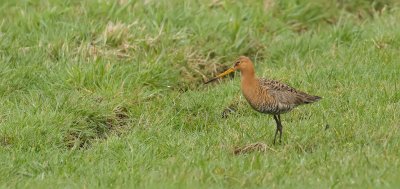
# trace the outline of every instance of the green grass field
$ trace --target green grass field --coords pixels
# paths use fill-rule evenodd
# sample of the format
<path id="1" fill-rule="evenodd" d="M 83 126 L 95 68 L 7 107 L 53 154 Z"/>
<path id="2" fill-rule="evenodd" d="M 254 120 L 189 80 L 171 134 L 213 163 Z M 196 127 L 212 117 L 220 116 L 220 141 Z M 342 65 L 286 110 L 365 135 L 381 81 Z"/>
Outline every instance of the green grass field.
<path id="1" fill-rule="evenodd" d="M 5 188 L 292 188 L 398 188 L 400 184 L 400 7 L 395 0 L 362 0 L 260 1 L 215 1 L 210 0 L 188 1 L 173 0 L 117 1 L 93 0 L 86 1 L 42 0 L 2 1 L 0 8 L 0 187 Z M 203 81 L 232 65 L 234 60 L 241 55 L 249 56 L 254 62 L 259 76 L 279 80 L 306 92 L 324 97 L 318 103 L 302 106 L 282 116 L 284 131 L 282 144 L 272 145 L 276 124 L 271 116 L 263 115 L 252 110 L 240 94 L 240 73 L 209 85 L 202 85 Z M 257 142 L 267 144 L 266 150 L 233 155 L 234 149 Z M 236 106 L 237 110 L 223 119 L 220 114 L 229 106 Z"/>

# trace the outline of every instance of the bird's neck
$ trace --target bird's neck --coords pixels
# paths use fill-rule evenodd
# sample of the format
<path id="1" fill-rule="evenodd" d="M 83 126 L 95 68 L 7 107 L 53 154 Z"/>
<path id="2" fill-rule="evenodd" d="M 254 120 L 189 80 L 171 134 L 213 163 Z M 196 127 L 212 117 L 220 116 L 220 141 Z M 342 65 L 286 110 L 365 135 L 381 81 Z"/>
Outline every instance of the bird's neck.
<path id="1" fill-rule="evenodd" d="M 256 76 L 254 69 L 249 69 L 251 70 L 247 70 L 241 71 L 241 84 L 242 90 L 247 91 L 252 91 L 256 89 L 257 83 L 258 82 Z"/>

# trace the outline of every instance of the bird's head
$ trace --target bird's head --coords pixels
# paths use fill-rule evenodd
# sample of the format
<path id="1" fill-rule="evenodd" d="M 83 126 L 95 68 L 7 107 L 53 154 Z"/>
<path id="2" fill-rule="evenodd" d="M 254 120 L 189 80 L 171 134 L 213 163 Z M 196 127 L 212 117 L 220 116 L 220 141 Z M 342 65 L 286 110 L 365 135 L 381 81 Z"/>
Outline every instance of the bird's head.
<path id="1" fill-rule="evenodd" d="M 249 70 L 253 70 L 254 69 L 253 66 L 252 62 L 249 57 L 244 56 L 240 56 L 235 62 L 234 66 L 233 67 L 235 71 L 238 70 L 242 72 L 245 71 Z"/>
<path id="2" fill-rule="evenodd" d="M 235 62 L 234 66 L 230 68 L 222 73 L 218 75 L 212 79 L 204 83 L 206 84 L 213 81 L 218 79 L 224 76 L 236 71 L 237 70 L 241 71 L 242 73 L 245 72 L 250 71 L 254 71 L 253 65 L 251 61 L 248 57 L 244 56 L 240 56 Z"/>

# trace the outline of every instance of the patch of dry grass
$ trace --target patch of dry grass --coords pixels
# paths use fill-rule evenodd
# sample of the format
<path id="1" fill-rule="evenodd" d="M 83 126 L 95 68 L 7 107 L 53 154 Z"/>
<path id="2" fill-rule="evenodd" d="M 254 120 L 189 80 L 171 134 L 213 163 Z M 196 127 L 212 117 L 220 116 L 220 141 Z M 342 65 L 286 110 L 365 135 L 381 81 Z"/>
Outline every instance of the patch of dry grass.
<path id="1" fill-rule="evenodd" d="M 255 142 L 257 143 L 253 143 L 239 147 L 236 147 L 233 152 L 235 155 L 239 155 L 244 154 L 255 152 L 266 152 L 268 150 L 275 152 L 277 151 L 275 150 L 267 145 L 267 144 L 260 142 Z"/>

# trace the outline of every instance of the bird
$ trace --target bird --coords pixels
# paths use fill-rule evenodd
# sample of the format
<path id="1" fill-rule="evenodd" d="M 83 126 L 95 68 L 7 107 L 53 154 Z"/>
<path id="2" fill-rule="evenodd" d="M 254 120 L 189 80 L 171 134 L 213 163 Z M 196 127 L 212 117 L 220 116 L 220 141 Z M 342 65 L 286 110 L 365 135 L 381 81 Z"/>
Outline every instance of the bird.
<path id="1" fill-rule="evenodd" d="M 258 78 L 256 75 L 253 63 L 250 58 L 241 55 L 235 62 L 233 67 L 230 68 L 213 78 L 205 82 L 205 84 L 209 83 L 238 70 L 241 72 L 241 90 L 243 95 L 252 108 L 257 111 L 266 114 L 272 115 L 276 123 L 276 129 L 273 144 L 275 145 L 278 133 L 279 133 L 279 141 L 281 144 L 283 128 L 280 115 L 289 112 L 299 105 L 308 104 L 318 101 L 323 97 L 311 95 L 296 89 L 286 84 L 276 80 L 272 80 L 264 78 Z"/>

